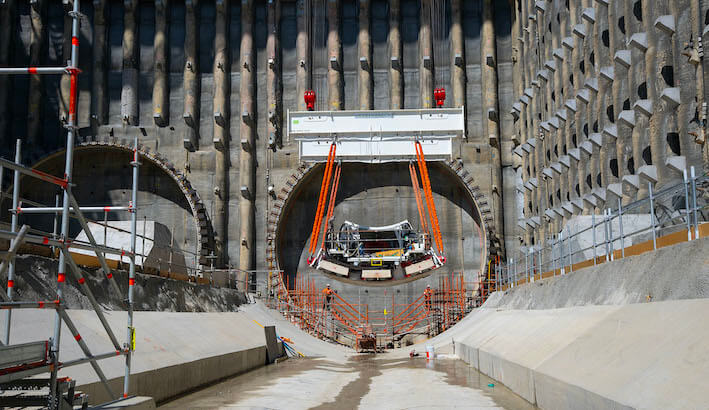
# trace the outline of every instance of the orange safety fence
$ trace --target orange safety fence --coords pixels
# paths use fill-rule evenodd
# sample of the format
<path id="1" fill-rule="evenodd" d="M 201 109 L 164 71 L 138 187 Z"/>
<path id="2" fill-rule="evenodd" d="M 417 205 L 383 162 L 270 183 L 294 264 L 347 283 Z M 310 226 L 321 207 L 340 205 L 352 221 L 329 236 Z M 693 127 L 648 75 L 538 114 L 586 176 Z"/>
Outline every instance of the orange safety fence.
<path id="1" fill-rule="evenodd" d="M 315 280 L 298 275 L 291 281 L 286 275 L 279 282 L 279 287 L 277 308 L 295 324 L 304 330 L 316 335 L 330 338 L 341 343 L 348 340 L 354 346 L 368 328 L 381 340 L 390 340 L 411 333 L 432 335 L 451 327 L 473 308 L 477 297 L 472 290 L 468 290 L 462 274 L 455 274 L 448 278 L 440 278 L 439 285 L 428 300 L 423 294 L 416 297 L 409 303 L 397 303 L 397 294 L 393 293 L 378 304 L 380 310 L 372 310 L 369 305 L 352 303 L 337 293 L 333 293 L 328 304 L 324 293 L 316 285 Z M 411 300 L 409 296 L 405 296 L 406 300 Z"/>

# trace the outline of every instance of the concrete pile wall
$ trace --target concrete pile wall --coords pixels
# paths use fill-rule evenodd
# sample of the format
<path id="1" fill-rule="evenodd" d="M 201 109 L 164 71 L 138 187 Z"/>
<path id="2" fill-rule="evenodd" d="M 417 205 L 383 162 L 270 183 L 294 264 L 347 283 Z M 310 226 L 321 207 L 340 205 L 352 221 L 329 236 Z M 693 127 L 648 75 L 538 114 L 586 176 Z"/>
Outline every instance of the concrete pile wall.
<path id="1" fill-rule="evenodd" d="M 140 214 L 169 226 L 182 249 L 195 250 L 194 239 L 206 234 L 215 246 L 217 267 L 231 265 L 246 270 L 270 270 L 279 256 L 296 266 L 303 248 L 300 238 L 280 238 L 288 249 L 281 255 L 271 255 L 267 244 L 275 239 L 268 225 L 272 214 L 280 210 L 266 188 L 272 184 L 278 194 L 299 167 L 297 144 L 286 137 L 287 110 L 304 110 L 303 91 L 311 88 L 318 93 L 317 109 L 391 109 L 431 107 L 434 87 L 447 88 L 446 107 L 466 106 L 467 137 L 456 142 L 452 160 L 461 162 L 486 200 L 491 238 L 497 252 L 516 243 L 514 235 L 506 239 L 502 206 L 503 196 L 514 197 L 514 175 L 509 177 L 513 129 L 511 25 L 515 15 L 508 0 L 463 1 L 397 0 L 199 1 L 99 1 L 82 1 L 80 67 L 78 117 L 83 142 L 105 141 L 117 145 L 138 135 L 142 144 L 166 159 L 168 168 L 177 169 L 199 194 L 211 226 L 192 226 L 187 208 L 158 168 L 145 175 L 141 169 Z M 65 115 L 68 77 L 21 77 L 0 87 L 0 154 L 10 156 L 16 136 L 24 140 L 24 161 L 31 164 L 64 145 L 61 119 Z M 69 21 L 61 2 L 9 0 L 0 5 L 0 65 L 62 65 L 71 40 L 64 34 Z M 106 152 L 78 155 L 74 173 L 79 183 L 74 191 L 82 205 L 126 203 L 126 181 L 130 181 L 127 165 Z M 408 218 L 417 216 L 410 204 L 399 206 L 398 176 L 393 173 L 378 181 L 391 209 L 405 210 Z M 460 187 L 447 178 L 438 189 L 451 203 L 450 215 L 482 205 L 460 200 Z M 443 237 L 461 234 L 475 244 L 479 232 L 464 214 L 461 223 L 452 220 Z M 284 221 L 297 229 L 311 225 L 314 211 L 303 220 L 297 216 Z M 58 156 L 41 167 L 52 172 L 62 169 L 63 158 Z M 53 203 L 53 192 L 38 199 Z M 451 245 L 451 252 L 462 253 L 470 248 L 463 249 Z M 368 170 L 362 177 L 380 178 Z M 102 175 L 103 185 L 90 179 Z M 319 174 L 309 182 L 319 186 Z M 350 193 L 361 192 L 359 183 Z M 300 197 L 306 204 L 316 199 Z M 393 212 L 389 220 L 401 218 Z M 111 219 L 128 217 L 111 214 Z"/>
<path id="2" fill-rule="evenodd" d="M 482 308 L 472 313 L 451 329 L 430 342 L 444 351 L 452 346 L 459 357 L 485 374 L 499 381 L 529 401 L 545 409 L 635 408 L 677 409 L 706 407 L 709 397 L 705 382 L 709 376 L 709 349 L 706 344 L 709 333 L 706 318 L 709 313 L 709 257 L 706 252 L 709 241 L 705 239 L 678 245 L 650 253 L 582 270 L 566 276 L 547 279 L 493 295 Z"/>
<path id="3" fill-rule="evenodd" d="M 699 176 L 709 167 L 709 146 L 706 142 L 705 106 L 709 90 L 706 86 L 709 60 L 703 56 L 703 46 L 709 39 L 708 3 L 693 0 L 555 1 L 516 0 L 514 26 L 515 90 L 512 111 L 515 117 L 516 153 L 519 195 L 524 197 L 523 213 L 518 215 L 525 245 L 540 245 L 551 235 L 556 235 L 568 219 L 581 214 L 599 213 L 606 207 L 617 208 L 613 195 L 621 196 L 626 203 L 649 196 L 648 182 L 655 184 L 655 189 L 681 181 L 681 170 L 694 165 Z M 676 209 L 685 208 L 678 202 L 670 205 Z"/>

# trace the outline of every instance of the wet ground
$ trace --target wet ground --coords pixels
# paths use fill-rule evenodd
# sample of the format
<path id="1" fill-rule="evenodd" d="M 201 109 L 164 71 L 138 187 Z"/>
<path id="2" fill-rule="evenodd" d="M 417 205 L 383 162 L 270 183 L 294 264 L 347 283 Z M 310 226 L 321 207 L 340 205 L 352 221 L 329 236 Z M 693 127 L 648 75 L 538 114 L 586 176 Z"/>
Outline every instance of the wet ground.
<path id="1" fill-rule="evenodd" d="M 162 409 L 210 409 L 217 408 L 240 409 L 442 409 L 454 408 L 477 409 L 537 409 L 531 404 L 463 362 L 455 359 L 440 359 L 429 361 L 423 358 L 394 358 L 381 354 L 351 356 L 347 362 L 337 362 L 324 359 L 291 359 L 235 377 L 164 404 Z"/>

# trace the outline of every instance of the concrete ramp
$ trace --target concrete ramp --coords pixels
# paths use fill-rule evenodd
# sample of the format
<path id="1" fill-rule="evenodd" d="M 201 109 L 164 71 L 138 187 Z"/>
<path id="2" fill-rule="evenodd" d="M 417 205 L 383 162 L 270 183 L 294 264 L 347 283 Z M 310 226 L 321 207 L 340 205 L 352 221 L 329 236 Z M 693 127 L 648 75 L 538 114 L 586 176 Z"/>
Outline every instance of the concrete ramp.
<path id="1" fill-rule="evenodd" d="M 204 313 L 157 312 L 135 312 L 136 342 L 131 381 L 131 394 L 152 397 L 158 404 L 179 395 L 226 378 L 266 365 L 268 361 L 264 326 L 274 326 L 278 336 L 290 338 L 292 347 L 309 357 L 325 357 L 337 363 L 345 363 L 352 350 L 320 340 L 298 329 L 276 312 L 258 303 L 241 306 L 238 312 Z M 30 342 L 47 338 L 53 326 L 54 311 L 27 309 L 13 312 L 12 343 Z M 85 310 L 67 310 L 94 355 L 112 351 L 112 346 L 93 311 Z M 76 380 L 78 389 L 88 394 L 92 404 L 111 401 L 91 367 L 86 364 L 61 370 L 60 374 Z M 114 392 L 121 393 L 123 388 L 124 358 L 118 357 L 99 361 Z M 60 360 L 64 362 L 84 356 L 65 325 L 62 332 Z M 123 341 L 127 313 L 120 311 L 108 311 L 106 315 L 119 340 Z M 140 401 L 140 408 L 147 404 Z"/>
<path id="2" fill-rule="evenodd" d="M 485 374 L 499 381 L 524 398 L 544 409 L 637 408 L 672 409 L 706 408 L 709 398 L 706 381 L 709 377 L 709 298 L 704 297 L 709 281 L 709 257 L 706 252 L 709 241 L 701 240 L 674 246 L 655 252 L 576 272 L 572 275 L 553 278 L 518 287 L 492 298 L 484 307 L 473 312 L 448 331 L 429 341 L 442 351 L 453 348 L 459 357 Z M 628 265 L 641 266 L 643 269 L 630 269 Z"/>

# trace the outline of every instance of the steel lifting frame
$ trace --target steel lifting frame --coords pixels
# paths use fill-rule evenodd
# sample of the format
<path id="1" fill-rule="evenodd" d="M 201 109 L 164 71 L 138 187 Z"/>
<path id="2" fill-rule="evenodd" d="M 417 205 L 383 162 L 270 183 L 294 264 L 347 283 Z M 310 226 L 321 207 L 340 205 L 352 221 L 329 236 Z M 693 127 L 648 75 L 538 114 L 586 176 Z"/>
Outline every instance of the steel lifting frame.
<path id="1" fill-rule="evenodd" d="M 322 229 L 322 220 L 325 216 L 325 232 L 332 217 L 341 174 L 341 163 L 336 161 L 337 142 L 333 141 L 330 146 L 322 182 L 310 241 L 308 263 L 311 264 L 318 259 L 316 254 Z M 428 212 L 424 208 L 416 170 L 411 161 L 409 163 L 409 168 L 422 230 L 424 234 L 428 232 L 427 228 L 426 215 L 430 220 L 430 227 L 432 228 L 435 245 L 442 262 L 445 263 L 444 248 L 429 176 L 423 149 L 419 141 L 415 141 L 414 144 L 416 153 L 418 169 L 420 173 L 423 192 Z M 325 249 L 325 233 L 323 233 L 322 249 Z M 324 215 L 326 203 L 327 203 L 327 214 Z"/>
<path id="2" fill-rule="evenodd" d="M 78 88 L 79 62 L 79 46 L 80 0 L 73 0 L 72 10 L 69 14 L 72 20 L 71 39 L 71 58 L 66 67 L 46 67 L 0 68 L 0 75 L 25 74 L 35 75 L 46 74 L 68 74 L 70 78 L 70 88 L 64 177 L 60 178 L 20 165 L 20 148 L 18 139 L 15 163 L 0 159 L 0 168 L 14 169 L 13 207 L 11 231 L 0 231 L 0 237 L 12 239 L 7 261 L 0 266 L 0 270 L 9 269 L 7 295 L 3 294 L 2 309 L 7 310 L 6 320 L 5 343 L 9 343 L 11 319 L 10 310 L 15 308 L 40 306 L 32 304 L 42 302 L 12 302 L 15 272 L 14 255 L 22 242 L 27 242 L 55 246 L 60 249 L 58 269 L 56 311 L 50 353 L 50 407 L 55 408 L 59 405 L 57 401 L 57 373 L 60 368 L 89 361 L 111 396 L 115 398 L 96 360 L 123 354 L 126 358 L 123 397 L 127 397 L 129 389 L 132 350 L 134 333 L 133 328 L 133 289 L 135 282 L 135 267 L 138 171 L 138 141 L 136 137 L 134 146 L 132 201 L 127 210 L 131 213 L 131 248 L 129 253 L 130 265 L 127 307 L 128 315 L 128 326 L 126 342 L 122 348 L 106 320 L 79 268 L 73 260 L 69 251 L 70 247 L 94 250 L 113 289 L 120 296 L 121 292 L 104 257 L 104 253 L 126 254 L 121 250 L 98 246 L 89 228 L 81 209 L 71 191 L 73 166 L 74 142 L 78 125 L 76 113 Z M 21 173 L 58 186 L 63 189 L 63 205 L 60 210 L 47 207 L 46 212 L 62 213 L 60 240 L 50 239 L 46 236 L 28 235 L 26 226 L 17 234 L 18 215 L 24 210 L 19 206 L 19 177 Z M 67 265 L 91 303 L 115 348 L 115 352 L 99 355 L 92 355 L 75 326 L 61 304 Z M 62 320 L 67 326 L 87 357 L 62 364 L 59 360 L 59 352 Z M 78 220 L 88 237 L 90 245 L 72 243 L 69 237 L 69 219 L 72 213 Z M 39 213 L 43 210 L 29 210 L 25 208 L 26 213 Z"/>

